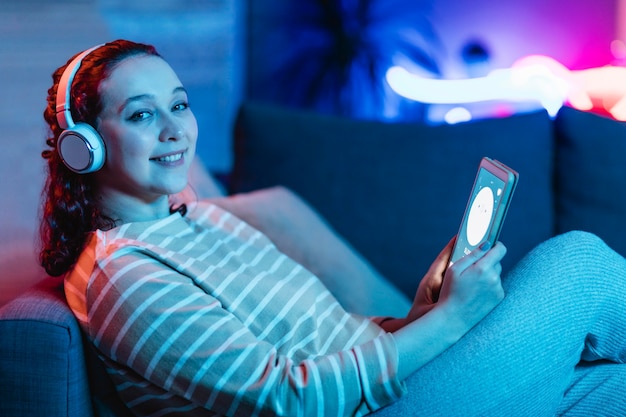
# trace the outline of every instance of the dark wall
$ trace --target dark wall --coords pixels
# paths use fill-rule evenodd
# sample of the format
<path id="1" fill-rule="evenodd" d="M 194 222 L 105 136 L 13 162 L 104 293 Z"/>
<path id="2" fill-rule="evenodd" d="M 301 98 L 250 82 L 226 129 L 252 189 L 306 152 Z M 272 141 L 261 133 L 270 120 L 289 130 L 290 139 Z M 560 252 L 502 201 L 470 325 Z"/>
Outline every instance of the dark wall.
<path id="1" fill-rule="evenodd" d="M 478 75 L 472 72 L 471 57 L 464 53 L 469 45 L 479 46 L 485 54 L 482 72 L 508 67 L 521 57 L 531 54 L 549 55 L 571 69 L 579 69 L 605 65 L 612 62 L 611 42 L 616 35 L 617 1 L 557 0 L 528 0 L 507 2 L 490 0 L 373 0 L 360 2 L 309 0 L 248 0 L 248 63 L 247 67 L 248 97 L 277 103 L 366 118 L 384 118 L 419 119 L 423 114 L 418 108 L 390 93 L 382 79 L 385 70 L 392 64 L 411 62 L 430 77 L 461 78 Z"/>

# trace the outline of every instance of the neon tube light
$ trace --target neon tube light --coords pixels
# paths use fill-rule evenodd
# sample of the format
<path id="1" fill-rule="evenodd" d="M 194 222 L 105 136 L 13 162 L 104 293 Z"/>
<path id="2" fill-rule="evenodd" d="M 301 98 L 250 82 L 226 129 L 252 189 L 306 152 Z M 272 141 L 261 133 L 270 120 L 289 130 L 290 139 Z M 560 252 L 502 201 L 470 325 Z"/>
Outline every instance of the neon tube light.
<path id="1" fill-rule="evenodd" d="M 406 98 L 425 103 L 438 104 L 463 104 L 487 101 L 536 102 L 542 105 L 551 116 L 555 115 L 565 102 L 580 110 L 602 109 L 618 120 L 626 121 L 626 67 L 610 66 L 572 71 L 550 57 L 533 55 L 521 59 L 514 63 L 511 68 L 494 70 L 486 76 L 466 79 L 453 80 L 431 79 L 414 74 L 399 66 L 390 67 L 386 74 L 386 79 L 393 91 Z"/>
<path id="2" fill-rule="evenodd" d="M 556 115 L 567 96 L 569 84 L 542 66 L 527 66 L 516 68 L 496 70 L 483 77 L 455 80 L 448 80 L 430 79 L 411 73 L 399 66 L 394 66 L 387 71 L 386 79 L 392 89 L 401 96 L 420 102 L 436 104 L 457 104 L 496 100 L 519 102 L 530 101 L 538 102 L 552 115 Z"/>

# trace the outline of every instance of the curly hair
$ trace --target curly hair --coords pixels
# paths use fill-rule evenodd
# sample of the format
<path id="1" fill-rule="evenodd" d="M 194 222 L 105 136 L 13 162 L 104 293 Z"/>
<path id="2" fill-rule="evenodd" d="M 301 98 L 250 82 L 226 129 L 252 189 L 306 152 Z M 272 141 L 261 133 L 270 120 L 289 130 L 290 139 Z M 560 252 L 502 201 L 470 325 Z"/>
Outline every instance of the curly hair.
<path id="1" fill-rule="evenodd" d="M 49 148 L 42 151 L 42 156 L 48 163 L 48 176 L 44 187 L 42 199 L 42 219 L 40 225 L 40 263 L 49 275 L 58 276 L 68 271 L 75 263 L 86 242 L 89 232 L 99 229 L 108 229 L 116 225 L 114 220 L 102 214 L 99 208 L 97 192 L 92 174 L 77 174 L 65 166 L 56 148 L 57 141 L 63 130 L 59 125 L 56 118 L 56 99 L 59 82 L 65 69 L 74 57 L 52 74 L 53 85 L 48 90 L 47 105 L 43 114 L 50 131 L 46 143 Z M 72 119 L 76 122 L 83 122 L 95 127 L 96 120 L 102 109 L 102 104 L 98 90 L 101 82 L 108 77 L 116 66 L 127 58 L 139 55 L 149 55 L 160 56 L 153 46 L 124 40 L 117 40 L 100 46 L 84 57 L 71 85 L 70 104 Z"/>

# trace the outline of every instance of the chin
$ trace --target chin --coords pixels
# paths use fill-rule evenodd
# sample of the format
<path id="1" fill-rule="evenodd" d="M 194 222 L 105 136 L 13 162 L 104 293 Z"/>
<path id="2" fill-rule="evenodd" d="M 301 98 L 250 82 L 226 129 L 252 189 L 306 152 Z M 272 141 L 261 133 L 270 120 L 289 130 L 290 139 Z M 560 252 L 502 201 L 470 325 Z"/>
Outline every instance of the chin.
<path id="1" fill-rule="evenodd" d="M 185 184 L 184 186 L 174 187 L 169 187 L 169 192 L 167 193 L 171 195 L 173 194 L 177 194 L 182 192 L 186 192 L 193 189 L 190 184 Z"/>

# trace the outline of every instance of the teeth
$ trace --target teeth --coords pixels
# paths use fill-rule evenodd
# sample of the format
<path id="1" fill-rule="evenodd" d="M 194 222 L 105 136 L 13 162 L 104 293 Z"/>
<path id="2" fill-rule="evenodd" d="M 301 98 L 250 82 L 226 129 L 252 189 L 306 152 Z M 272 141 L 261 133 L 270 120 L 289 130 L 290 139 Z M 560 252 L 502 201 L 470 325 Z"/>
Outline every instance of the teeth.
<path id="1" fill-rule="evenodd" d="M 181 159 L 183 155 L 182 153 L 178 153 L 180 154 L 171 155 L 159 158 L 155 158 L 155 161 L 164 162 L 172 162 L 177 161 Z"/>

